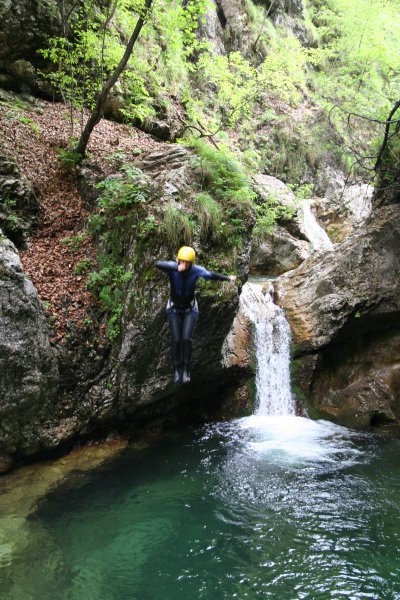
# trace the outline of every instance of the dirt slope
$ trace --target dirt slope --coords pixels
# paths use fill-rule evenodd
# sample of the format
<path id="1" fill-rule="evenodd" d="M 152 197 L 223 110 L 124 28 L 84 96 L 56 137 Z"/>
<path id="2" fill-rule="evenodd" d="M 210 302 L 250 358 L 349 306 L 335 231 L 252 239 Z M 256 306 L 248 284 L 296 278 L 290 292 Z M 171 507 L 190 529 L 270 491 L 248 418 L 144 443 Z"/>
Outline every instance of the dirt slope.
<path id="1" fill-rule="evenodd" d="M 57 157 L 57 148 L 67 147 L 71 134 L 71 116 L 69 108 L 60 103 L 36 102 L 31 106 L 13 104 L 9 102 L 0 104 L 0 153 L 14 159 L 23 173 L 35 186 L 40 206 L 39 226 L 30 240 L 28 249 L 19 252 L 27 276 L 32 280 L 48 310 L 54 333 L 53 341 L 63 341 L 68 331 L 81 328 L 90 307 L 96 301 L 86 289 L 86 276 L 76 272 L 76 265 L 86 258 L 95 261 L 96 252 L 90 238 L 86 238 L 84 245 L 78 248 L 71 241 L 84 230 L 88 212 L 78 192 L 73 172 L 63 167 Z M 109 170 L 115 156 L 123 157 L 128 162 L 159 147 L 159 143 L 135 128 L 102 120 L 93 132 L 89 147 L 89 156 Z M 79 133 L 79 114 L 75 114 L 75 136 Z"/>

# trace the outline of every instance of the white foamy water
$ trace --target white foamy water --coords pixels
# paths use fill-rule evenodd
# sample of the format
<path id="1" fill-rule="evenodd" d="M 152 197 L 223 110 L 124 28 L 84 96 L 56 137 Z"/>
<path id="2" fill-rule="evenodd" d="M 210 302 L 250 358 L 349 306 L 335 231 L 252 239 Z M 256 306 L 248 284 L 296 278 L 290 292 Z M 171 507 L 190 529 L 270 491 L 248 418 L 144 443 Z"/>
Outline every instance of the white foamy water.
<path id="1" fill-rule="evenodd" d="M 359 459 L 360 451 L 353 443 L 353 439 L 360 436 L 343 427 L 327 421 L 320 420 L 316 421 L 306 418 L 292 415 L 272 416 L 265 416 L 253 415 L 238 421 L 241 430 L 247 432 L 248 436 L 246 445 L 247 449 L 269 462 L 284 464 L 302 462 L 336 463 L 340 461 L 341 466 L 352 464 Z"/>
<path id="2" fill-rule="evenodd" d="M 303 224 L 304 232 L 311 243 L 315 251 L 330 249 L 334 246 L 333 245 L 328 235 L 318 222 L 311 209 L 309 201 L 304 200 L 302 204 Z"/>
<path id="3" fill-rule="evenodd" d="M 273 288 L 271 283 L 260 284 L 247 282 L 243 287 L 240 299 L 241 309 L 254 325 L 255 329 L 255 344 L 257 364 L 256 377 L 256 415 L 286 415 L 295 413 L 295 406 L 290 387 L 290 329 L 282 310 L 274 303 L 272 298 Z"/>
<path id="4" fill-rule="evenodd" d="M 290 328 L 282 310 L 273 301 L 273 283 L 258 281 L 247 282 L 243 288 L 240 300 L 241 309 L 254 325 L 254 339 L 257 364 L 256 377 L 256 410 L 252 416 L 241 419 L 236 422 L 243 435 L 246 450 L 270 463 L 283 465 L 317 461 L 325 464 L 340 461 L 341 465 L 357 462 L 360 454 L 352 440 L 355 434 L 347 429 L 323 420 L 316 421 L 303 417 L 295 416 L 296 406 L 290 383 Z"/>

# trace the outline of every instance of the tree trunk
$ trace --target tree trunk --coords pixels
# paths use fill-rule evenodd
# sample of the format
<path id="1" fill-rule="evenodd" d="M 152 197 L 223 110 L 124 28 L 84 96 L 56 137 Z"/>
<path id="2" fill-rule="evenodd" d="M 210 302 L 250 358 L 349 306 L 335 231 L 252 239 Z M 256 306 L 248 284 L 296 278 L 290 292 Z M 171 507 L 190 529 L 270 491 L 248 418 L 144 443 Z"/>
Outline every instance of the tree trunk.
<path id="1" fill-rule="evenodd" d="M 145 0 L 142 14 L 139 18 L 127 45 L 123 56 L 113 73 L 111 73 L 98 95 L 96 100 L 96 104 L 87 122 L 76 147 L 75 152 L 81 156 L 81 160 L 85 157 L 87 145 L 91 134 L 94 128 L 104 116 L 104 110 L 107 97 L 109 93 L 126 67 L 133 50 L 133 48 L 140 34 L 142 28 L 145 23 L 148 14 L 153 0 Z"/>

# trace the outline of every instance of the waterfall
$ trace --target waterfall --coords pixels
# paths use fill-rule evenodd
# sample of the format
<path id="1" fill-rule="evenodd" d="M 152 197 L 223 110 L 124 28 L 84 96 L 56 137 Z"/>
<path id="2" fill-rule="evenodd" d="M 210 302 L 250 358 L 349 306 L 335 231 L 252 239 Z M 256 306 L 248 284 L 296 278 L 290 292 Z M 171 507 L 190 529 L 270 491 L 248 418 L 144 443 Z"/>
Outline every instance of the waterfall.
<path id="1" fill-rule="evenodd" d="M 295 405 L 290 387 L 290 373 L 289 369 L 290 355 L 290 329 L 282 310 L 272 301 L 273 287 L 270 282 L 257 283 L 247 282 L 243 287 L 240 297 L 241 309 L 246 316 L 254 325 L 254 331 L 257 366 L 256 371 L 256 402 L 257 408 L 255 414 L 260 416 L 271 415 L 295 415 Z"/>
<path id="2" fill-rule="evenodd" d="M 304 200 L 302 204 L 302 217 L 304 232 L 308 239 L 311 243 L 314 251 L 327 249 L 331 249 L 333 245 L 329 237 L 323 228 L 319 224 L 311 209 L 309 201 Z"/>

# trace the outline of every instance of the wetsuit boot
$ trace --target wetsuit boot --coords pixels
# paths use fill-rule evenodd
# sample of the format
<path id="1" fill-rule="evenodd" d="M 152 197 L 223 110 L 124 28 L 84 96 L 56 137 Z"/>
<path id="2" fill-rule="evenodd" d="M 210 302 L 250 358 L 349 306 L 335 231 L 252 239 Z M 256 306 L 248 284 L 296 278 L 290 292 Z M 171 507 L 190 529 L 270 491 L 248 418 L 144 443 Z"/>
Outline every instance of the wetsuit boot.
<path id="1" fill-rule="evenodd" d="M 190 376 L 189 368 L 187 364 L 184 364 L 182 372 L 182 383 L 185 384 L 189 383 L 191 379 Z"/>
<path id="2" fill-rule="evenodd" d="M 181 376 L 179 368 L 175 368 L 174 370 L 174 374 L 173 378 L 174 384 L 178 384 L 180 382 L 180 378 Z"/>

